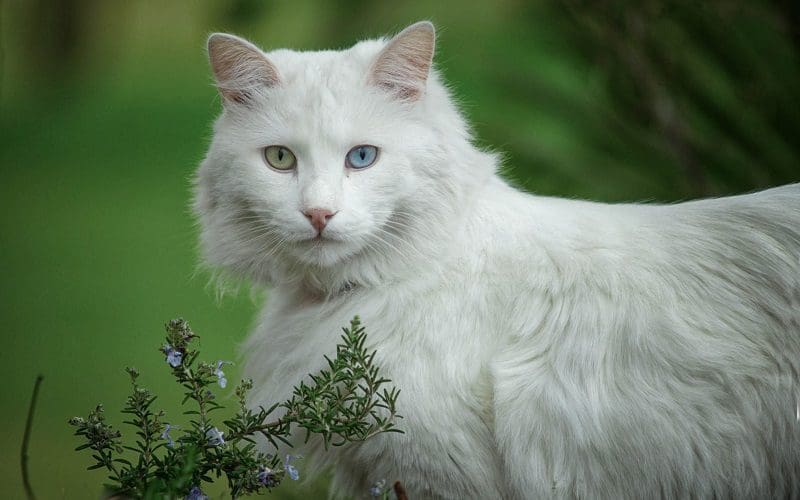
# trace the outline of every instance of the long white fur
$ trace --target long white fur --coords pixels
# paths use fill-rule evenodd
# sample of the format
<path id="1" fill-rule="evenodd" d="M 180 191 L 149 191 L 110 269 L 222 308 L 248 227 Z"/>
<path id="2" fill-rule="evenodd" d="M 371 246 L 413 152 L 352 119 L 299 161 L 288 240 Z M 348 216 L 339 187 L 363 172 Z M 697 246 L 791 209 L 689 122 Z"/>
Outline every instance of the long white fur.
<path id="1" fill-rule="evenodd" d="M 285 400 L 293 383 L 323 367 L 323 354 L 333 354 L 341 327 L 360 314 L 381 367 L 401 390 L 402 434 L 390 434 L 325 454 L 314 441 L 306 451 L 305 474 L 333 465 L 335 493 L 365 496 L 371 482 L 401 480 L 412 498 L 650 498 L 654 497 L 745 498 L 800 496 L 800 424 L 796 418 L 800 361 L 800 184 L 748 195 L 668 205 L 612 205 L 533 196 L 513 188 L 497 175 L 497 157 L 473 147 L 469 130 L 434 70 L 417 100 L 401 99 L 372 82 L 370 70 L 387 41 L 375 39 L 342 51 L 310 52 L 274 51 L 264 55 L 278 71 L 281 84 L 262 89 L 249 104 L 230 102 L 215 124 L 213 142 L 197 176 L 195 209 L 202 226 L 201 247 L 209 264 L 269 287 L 268 301 L 245 347 L 247 375 L 256 381 L 253 405 Z M 289 147 L 297 155 L 297 170 L 288 174 L 268 169 L 260 149 L 273 143 Z M 343 161 L 348 149 L 368 143 L 381 149 L 377 164 L 363 171 L 347 171 Z M 316 233 L 301 212 L 312 207 L 337 211 L 324 233 L 336 241 L 308 242 Z"/>

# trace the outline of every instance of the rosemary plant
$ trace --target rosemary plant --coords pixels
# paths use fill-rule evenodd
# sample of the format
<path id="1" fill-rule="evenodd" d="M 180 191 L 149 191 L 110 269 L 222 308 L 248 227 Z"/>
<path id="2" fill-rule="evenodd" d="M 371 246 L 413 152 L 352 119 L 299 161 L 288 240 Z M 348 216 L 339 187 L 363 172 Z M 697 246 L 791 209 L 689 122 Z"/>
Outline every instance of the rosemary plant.
<path id="1" fill-rule="evenodd" d="M 76 450 L 91 449 L 94 462 L 88 469 L 107 469 L 109 482 L 105 485 L 108 495 L 133 498 L 172 498 L 203 499 L 202 484 L 224 475 L 232 498 L 273 489 L 287 478 L 297 480 L 300 473 L 292 462 L 299 457 L 277 455 L 280 442 L 290 446 L 292 433 L 300 429 L 305 430 L 305 441 L 315 434 L 322 438 L 325 448 L 368 439 L 382 432 L 403 432 L 395 427 L 395 419 L 403 418 L 395 411 L 399 389 L 387 387 L 391 380 L 381 376 L 374 362 L 375 353 L 365 350 L 366 333 L 357 316 L 343 333 L 334 358 L 325 357 L 328 367 L 310 376 L 311 383 L 300 382 L 294 389 L 291 399 L 268 408 L 251 409 L 247 405 L 247 395 L 253 386 L 252 380 L 242 380 L 235 389 L 238 405 L 236 413 L 227 420 L 216 419 L 216 412 L 224 408 L 215 401 L 214 386 L 225 388 L 228 383 L 222 368 L 227 362 L 199 362 L 199 352 L 191 347 L 197 336 L 183 319 L 171 320 L 166 326 L 166 342 L 160 350 L 174 378 L 184 389 L 183 406 L 189 405 L 183 412 L 189 419 L 183 428 L 167 420 L 165 411 L 152 408 L 157 397 L 137 383 L 139 372 L 133 368 L 126 368 L 133 387 L 122 412 L 129 417 L 124 423 L 136 429 L 134 443 L 125 443 L 121 433 L 105 421 L 103 406 L 99 405 L 84 418 L 76 417 L 69 421 L 84 441 Z M 269 455 L 259 450 L 255 438 L 261 435 L 277 452 Z M 270 418 L 279 407 L 284 412 L 280 418 Z"/>

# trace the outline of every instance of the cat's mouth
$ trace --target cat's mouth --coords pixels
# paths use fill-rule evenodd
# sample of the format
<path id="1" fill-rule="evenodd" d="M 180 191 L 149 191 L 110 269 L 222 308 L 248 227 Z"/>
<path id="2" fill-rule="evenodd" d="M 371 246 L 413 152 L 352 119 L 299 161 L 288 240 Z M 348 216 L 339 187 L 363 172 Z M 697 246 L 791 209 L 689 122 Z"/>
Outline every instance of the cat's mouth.
<path id="1" fill-rule="evenodd" d="M 308 241 L 317 244 L 322 244 L 323 242 L 330 241 L 334 241 L 327 235 L 325 235 L 321 232 L 315 236 L 305 241 Z"/>
<path id="2" fill-rule="evenodd" d="M 297 241 L 294 248 L 294 256 L 303 262 L 320 266 L 330 266 L 335 264 L 352 252 L 346 241 L 332 235 L 328 235 L 323 233 L 315 236 Z"/>
<path id="3" fill-rule="evenodd" d="M 323 245 L 331 243 L 341 242 L 341 240 L 329 234 L 323 232 L 319 232 L 314 236 L 304 240 L 301 242 L 315 246 Z"/>

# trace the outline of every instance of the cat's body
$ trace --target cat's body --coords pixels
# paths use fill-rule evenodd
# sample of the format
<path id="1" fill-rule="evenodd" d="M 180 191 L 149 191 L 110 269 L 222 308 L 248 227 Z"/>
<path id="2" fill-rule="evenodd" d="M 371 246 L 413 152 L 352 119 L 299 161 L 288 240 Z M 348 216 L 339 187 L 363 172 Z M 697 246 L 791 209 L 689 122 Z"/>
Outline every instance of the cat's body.
<path id="1" fill-rule="evenodd" d="M 334 466 L 336 492 L 365 496 L 371 482 L 401 480 L 412 498 L 506 498 L 795 497 L 800 495 L 800 423 L 796 418 L 800 364 L 800 184 L 751 195 L 670 205 L 612 205 L 530 196 L 509 186 L 495 174 L 496 158 L 473 148 L 463 122 L 434 74 L 420 79 L 413 65 L 402 68 L 411 85 L 384 67 L 425 53 L 429 24 L 412 26 L 392 42 L 365 42 L 344 53 L 271 53 L 265 69 L 246 61 L 268 91 L 226 84 L 225 67 L 214 66 L 227 103 L 208 156 L 199 173 L 196 208 L 203 224 L 203 247 L 210 261 L 272 287 L 261 320 L 247 343 L 247 373 L 257 382 L 254 405 L 284 400 L 294 382 L 323 367 L 322 354 L 334 352 L 340 330 L 356 313 L 362 318 L 381 367 L 401 391 L 402 434 L 389 434 L 327 453 L 310 448 L 305 455 Z M 272 144 L 287 144 L 299 152 L 293 173 L 270 171 L 251 151 Z M 334 158 L 359 144 L 378 144 L 383 156 L 365 171 L 349 170 Z M 212 46 L 212 63 L 260 57 L 240 41 L 227 38 Z M 325 229 L 335 241 L 316 241 L 303 209 L 330 204 Z M 354 107 L 366 123 L 352 125 Z M 346 92 L 357 84 L 361 102 Z M 239 48 L 246 57 L 225 58 Z"/>

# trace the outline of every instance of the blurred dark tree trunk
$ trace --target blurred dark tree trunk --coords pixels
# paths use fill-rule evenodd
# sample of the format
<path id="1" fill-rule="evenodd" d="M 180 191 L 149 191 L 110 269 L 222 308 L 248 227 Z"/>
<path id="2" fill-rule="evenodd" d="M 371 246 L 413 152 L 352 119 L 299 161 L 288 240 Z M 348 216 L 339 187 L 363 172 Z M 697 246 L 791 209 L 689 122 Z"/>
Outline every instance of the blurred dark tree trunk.
<path id="1" fill-rule="evenodd" d="M 795 55 L 796 57 L 800 56 L 800 2 L 797 0 L 777 0 L 776 2 L 780 11 L 782 12 L 786 24 L 786 28 L 790 34 L 794 43 Z"/>
<path id="2" fill-rule="evenodd" d="M 34 0 L 31 5 L 31 11 L 28 18 L 30 23 L 27 30 L 29 57 L 33 58 L 37 70 L 43 74 L 60 77 L 73 72 L 81 61 L 81 50 L 85 43 L 88 33 L 85 27 L 91 22 L 94 0 Z"/>
<path id="3" fill-rule="evenodd" d="M 223 20 L 223 25 L 230 28 L 235 31 L 245 29 L 261 18 L 268 16 L 272 2 L 260 0 L 233 0 L 224 4 L 214 20 L 211 24 L 215 25 L 219 23 L 219 19 Z"/>

